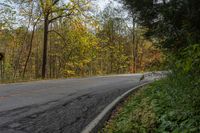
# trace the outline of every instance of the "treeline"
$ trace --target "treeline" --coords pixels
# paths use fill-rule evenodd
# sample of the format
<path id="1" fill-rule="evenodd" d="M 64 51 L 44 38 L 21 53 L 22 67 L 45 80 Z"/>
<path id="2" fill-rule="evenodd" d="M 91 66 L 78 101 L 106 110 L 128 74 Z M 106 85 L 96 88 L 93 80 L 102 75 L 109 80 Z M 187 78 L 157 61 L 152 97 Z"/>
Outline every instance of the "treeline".
<path id="1" fill-rule="evenodd" d="M 118 129 L 114 127 L 113 133 L 122 131 L 151 132 L 174 132 L 199 133 L 200 131 L 200 92 L 200 9 L 200 0 L 123 0 L 124 3 L 129 10 L 131 15 L 135 17 L 136 22 L 147 29 L 145 33 L 147 39 L 154 40 L 155 44 L 164 52 L 166 60 L 166 65 L 170 73 L 165 79 L 154 83 L 148 88 L 139 94 L 139 101 L 137 95 L 133 96 L 138 100 L 133 99 L 132 103 L 128 104 L 128 111 L 123 112 L 122 116 L 128 112 L 129 113 L 128 118 L 122 118 L 118 119 L 121 124 L 117 123 Z M 120 125 L 125 125 L 124 127 Z"/>
<path id="2" fill-rule="evenodd" d="M 124 4 L 135 19 L 136 22 L 147 29 L 145 33 L 146 38 L 153 40 L 158 47 L 165 53 L 169 68 L 174 71 L 174 74 L 182 74 L 188 76 L 195 77 L 199 77 L 200 73 L 200 51 L 200 14 L 199 10 L 200 2 L 199 0 L 148 0 L 150 1 L 142 0 L 123 0 Z"/>
<path id="3" fill-rule="evenodd" d="M 10 2 L 6 1 L 0 5 L 0 52 L 4 54 L 4 59 L 1 63 L 1 81 L 11 81 L 44 78 L 53 78 L 70 77 L 99 75 L 110 74 L 133 73 L 151 70 L 159 68 L 162 61 L 162 55 L 160 51 L 152 45 L 152 41 L 147 40 L 143 36 L 146 30 L 146 29 L 140 27 L 134 22 L 134 18 L 126 15 L 126 11 L 120 6 L 116 7 L 112 2 L 102 11 L 98 11 L 94 3 L 88 0 L 72 0 L 69 2 L 65 2 L 61 0 L 18 0 L 20 1 L 11 0 Z"/>

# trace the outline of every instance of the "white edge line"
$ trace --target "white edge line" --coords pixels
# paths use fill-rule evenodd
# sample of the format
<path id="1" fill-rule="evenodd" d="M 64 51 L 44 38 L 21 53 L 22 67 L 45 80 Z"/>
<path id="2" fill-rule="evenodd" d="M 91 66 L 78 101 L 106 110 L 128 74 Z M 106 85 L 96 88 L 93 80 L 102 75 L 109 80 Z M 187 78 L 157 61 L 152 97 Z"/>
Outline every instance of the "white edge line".
<path id="1" fill-rule="evenodd" d="M 92 133 L 93 131 L 98 125 L 101 121 L 102 119 L 103 121 L 104 117 L 110 113 L 111 113 L 111 112 L 116 105 L 124 98 L 136 89 L 144 86 L 153 82 L 154 81 L 150 81 L 146 83 L 144 83 L 133 88 L 127 91 L 120 96 L 115 99 L 115 100 L 105 107 L 103 111 L 91 122 L 83 129 L 81 133 Z"/>

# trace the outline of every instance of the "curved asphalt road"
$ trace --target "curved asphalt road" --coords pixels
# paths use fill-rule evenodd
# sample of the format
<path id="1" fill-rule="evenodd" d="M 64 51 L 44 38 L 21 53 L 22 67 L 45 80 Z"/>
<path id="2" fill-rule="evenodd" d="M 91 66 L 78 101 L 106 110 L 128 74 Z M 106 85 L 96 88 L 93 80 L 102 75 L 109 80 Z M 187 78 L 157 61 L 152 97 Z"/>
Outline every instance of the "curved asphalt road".
<path id="1" fill-rule="evenodd" d="M 133 75 L 122 75 L 110 76 L 98 77 L 75 79 L 52 80 L 23 83 L 10 84 L 4 85 L 0 85 L 0 133 L 78 133 L 101 112 L 104 108 L 118 96 L 128 90 L 140 84 L 148 81 L 147 79 L 139 83 L 139 80 L 142 74 L 137 74 Z"/>

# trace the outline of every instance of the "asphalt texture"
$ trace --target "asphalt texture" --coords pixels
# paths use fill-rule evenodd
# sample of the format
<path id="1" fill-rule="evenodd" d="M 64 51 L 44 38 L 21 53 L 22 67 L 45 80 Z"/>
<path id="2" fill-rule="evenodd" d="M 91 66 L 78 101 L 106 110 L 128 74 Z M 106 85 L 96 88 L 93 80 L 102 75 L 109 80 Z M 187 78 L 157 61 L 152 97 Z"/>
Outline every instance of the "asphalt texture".
<path id="1" fill-rule="evenodd" d="M 136 74 L 134 75 L 129 74 L 125 75 L 121 75 L 98 77 L 87 78 L 71 79 L 53 80 L 39 81 L 23 83 L 0 85 L 0 133 L 80 133 L 84 127 L 88 124 L 110 103 L 116 98 L 128 90 L 138 85 L 154 79 L 148 78 L 141 81 L 140 82 L 141 74 Z"/>

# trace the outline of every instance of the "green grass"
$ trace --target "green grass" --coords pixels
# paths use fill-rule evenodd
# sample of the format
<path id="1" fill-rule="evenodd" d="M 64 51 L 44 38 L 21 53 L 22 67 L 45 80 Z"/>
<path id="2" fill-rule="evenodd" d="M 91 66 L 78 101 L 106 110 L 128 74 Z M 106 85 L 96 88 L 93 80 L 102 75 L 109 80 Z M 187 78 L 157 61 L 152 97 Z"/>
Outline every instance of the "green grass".
<path id="1" fill-rule="evenodd" d="M 200 82 L 199 78 L 181 77 L 172 76 L 167 78 L 153 83 L 139 90 L 127 98 L 121 106 L 116 109 L 116 112 L 106 124 L 104 128 L 99 132 L 108 133 L 172 133 L 200 133 Z"/>

